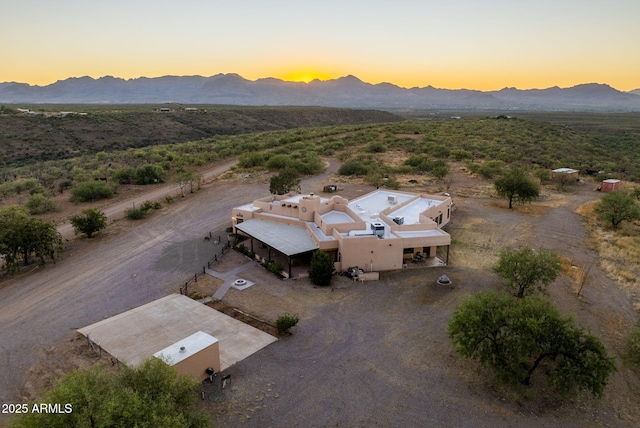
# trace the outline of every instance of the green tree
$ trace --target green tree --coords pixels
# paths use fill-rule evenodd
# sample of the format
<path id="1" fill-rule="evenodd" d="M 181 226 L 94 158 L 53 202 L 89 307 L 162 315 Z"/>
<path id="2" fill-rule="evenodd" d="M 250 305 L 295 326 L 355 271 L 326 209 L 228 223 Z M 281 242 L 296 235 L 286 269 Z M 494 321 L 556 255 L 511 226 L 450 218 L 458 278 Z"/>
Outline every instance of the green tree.
<path id="1" fill-rule="evenodd" d="M 54 387 L 37 400 L 44 403 L 61 403 L 69 406 L 67 413 L 39 413 L 31 412 L 20 415 L 12 421 L 12 428 L 67 427 L 204 427 L 211 426 L 212 420 L 202 412 L 196 409 L 198 382 L 191 378 L 180 376 L 174 369 L 158 359 L 153 358 L 144 362 L 136 369 L 122 365 L 116 373 L 109 372 L 101 366 L 94 366 L 87 370 L 77 370 L 62 377 Z"/>
<path id="2" fill-rule="evenodd" d="M 448 327 L 448 333 L 456 350 L 461 356 L 475 359 L 494 370 L 498 378 L 504 383 L 530 385 L 533 375 L 538 368 L 545 367 L 540 372 L 546 375 L 552 388 L 561 393 L 568 393 L 578 390 L 587 390 L 597 397 L 601 396 L 609 376 L 616 370 L 612 358 L 608 357 L 606 350 L 599 340 L 576 326 L 570 318 L 563 318 L 555 307 L 538 296 L 525 299 L 515 299 L 509 295 L 490 292 L 474 295 L 461 303 L 456 309 Z"/>
<path id="3" fill-rule="evenodd" d="M 560 258 L 555 252 L 545 249 L 534 250 L 528 247 L 524 247 L 519 250 L 507 248 L 500 251 L 498 263 L 494 266 L 494 271 L 508 282 L 508 285 L 516 290 L 516 297 L 521 298 L 532 291 L 544 291 L 545 287 L 556 279 L 560 272 Z"/>
<path id="4" fill-rule="evenodd" d="M 539 179 L 541 184 L 547 182 L 551 180 L 551 173 L 549 169 L 543 168 L 537 168 L 534 172 L 535 177 Z"/>
<path id="5" fill-rule="evenodd" d="M 376 169 L 371 169 L 364 178 L 365 183 L 375 187 L 378 190 L 385 182 L 385 176 L 380 170 Z"/>
<path id="6" fill-rule="evenodd" d="M 56 251 L 62 247 L 62 240 L 54 224 L 31 217 L 22 207 L 12 206 L 0 210 L 0 255 L 4 258 L 4 269 L 10 273 L 17 272 L 21 260 L 25 266 L 30 263 L 32 257 L 36 257 L 42 266 L 47 258 L 54 259 Z"/>
<path id="7" fill-rule="evenodd" d="M 594 210 L 604 222 L 610 223 L 616 230 L 623 221 L 632 221 L 640 219 L 640 208 L 634 198 L 630 193 L 623 191 L 614 191 L 603 196 L 600 201 L 596 204 Z"/>
<path id="8" fill-rule="evenodd" d="M 450 167 L 446 164 L 438 166 L 431 168 L 430 172 L 436 179 L 441 180 L 450 172 Z"/>
<path id="9" fill-rule="evenodd" d="M 184 197 L 183 188 L 190 184 L 190 193 L 193 193 L 193 183 L 200 180 L 200 175 L 193 171 L 184 169 L 185 168 L 179 168 L 176 176 L 175 181 L 177 182 L 181 192 L 181 196 Z"/>
<path id="10" fill-rule="evenodd" d="M 329 255 L 320 251 L 316 251 L 311 258 L 309 273 L 309 278 L 312 283 L 319 286 L 326 286 L 330 285 L 334 269 L 334 265 L 333 261 Z"/>
<path id="11" fill-rule="evenodd" d="M 91 238 L 95 233 L 107 227 L 107 218 L 103 211 L 92 208 L 82 210 L 81 214 L 73 215 L 70 220 L 76 234 L 82 233 L 86 234 L 87 238 Z"/>
<path id="12" fill-rule="evenodd" d="M 295 171 L 291 169 L 287 168 L 271 178 L 270 183 L 270 192 L 273 194 L 282 195 L 288 193 L 292 191 L 300 191 L 300 178 L 299 174 Z"/>
<path id="13" fill-rule="evenodd" d="M 539 198 L 540 190 L 538 185 L 527 177 L 521 170 L 512 170 L 505 174 L 494 182 L 495 189 L 499 197 L 508 199 L 509 203 L 509 208 L 512 209 L 513 202 L 520 203 L 527 203 Z"/>

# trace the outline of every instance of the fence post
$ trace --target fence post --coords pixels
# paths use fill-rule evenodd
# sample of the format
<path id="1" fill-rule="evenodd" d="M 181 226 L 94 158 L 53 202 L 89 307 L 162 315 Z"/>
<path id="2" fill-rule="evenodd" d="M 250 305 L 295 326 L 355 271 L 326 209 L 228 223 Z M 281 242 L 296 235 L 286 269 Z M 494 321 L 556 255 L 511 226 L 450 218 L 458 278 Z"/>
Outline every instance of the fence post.
<path id="1" fill-rule="evenodd" d="M 197 274 L 194 274 L 194 282 L 197 282 Z"/>

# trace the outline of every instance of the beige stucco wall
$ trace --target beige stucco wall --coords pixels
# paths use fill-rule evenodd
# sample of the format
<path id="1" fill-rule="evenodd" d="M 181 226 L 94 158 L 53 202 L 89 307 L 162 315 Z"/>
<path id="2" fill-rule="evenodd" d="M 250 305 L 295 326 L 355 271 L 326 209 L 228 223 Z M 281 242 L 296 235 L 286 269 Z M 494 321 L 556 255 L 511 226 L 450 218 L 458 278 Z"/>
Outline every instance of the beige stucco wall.
<path id="1" fill-rule="evenodd" d="M 213 367 L 217 374 L 221 369 L 219 347 L 219 342 L 216 342 L 191 356 L 177 363 L 173 366 L 180 374 L 190 376 L 200 381 L 205 380 L 208 376 L 205 370 L 209 367 Z"/>
<path id="2" fill-rule="evenodd" d="M 353 230 L 368 230 L 368 225 L 348 205 L 349 200 L 337 195 L 323 201 L 318 195 L 301 196 L 297 203 L 281 202 L 293 195 L 271 196 L 260 199 L 253 203 L 254 210 L 233 209 L 234 224 L 237 217 L 245 221 L 251 218 L 256 218 L 299 226 L 306 227 L 310 235 L 321 250 L 339 250 L 341 267 L 357 266 L 368 271 L 372 269 L 377 271 L 399 269 L 417 252 L 423 252 L 423 247 L 433 247 L 432 255 L 435 255 L 435 246 L 450 245 L 450 237 L 447 233 L 437 236 L 407 237 L 394 237 L 393 231 L 420 231 L 440 229 L 450 221 L 453 205 L 450 197 L 442 195 L 427 195 L 429 199 L 442 201 L 419 214 L 420 223 L 396 225 L 393 221 L 393 212 L 425 195 L 411 194 L 412 198 L 398 205 L 381 211 L 380 218 L 390 227 L 392 234 L 383 239 L 373 236 L 346 237 L 341 235 Z M 350 216 L 355 222 L 341 223 L 325 223 L 321 216 L 333 210 L 343 212 Z M 306 222 L 312 222 L 328 236 L 333 236 L 334 240 L 319 240 Z M 413 252 L 408 257 L 404 252 L 404 248 L 413 248 Z M 441 214 L 442 218 L 440 225 L 435 222 Z"/>

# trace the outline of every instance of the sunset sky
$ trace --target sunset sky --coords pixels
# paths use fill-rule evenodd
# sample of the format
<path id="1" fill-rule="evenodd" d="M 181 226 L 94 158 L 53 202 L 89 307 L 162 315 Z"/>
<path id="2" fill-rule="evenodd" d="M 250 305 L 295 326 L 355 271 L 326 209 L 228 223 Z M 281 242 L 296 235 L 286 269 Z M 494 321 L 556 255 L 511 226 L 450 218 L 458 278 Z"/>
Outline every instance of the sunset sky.
<path id="1" fill-rule="evenodd" d="M 584 83 L 606 83 L 620 90 L 640 89 L 640 0 L 483 0 L 432 1 L 428 0 L 362 1 L 348 0 L 298 1 L 268 0 L 0 0 L 0 82 L 12 81 L 43 85 L 70 77 L 90 76 L 96 78 L 107 75 L 124 78 L 188 75 L 210 76 L 220 73 L 237 73 L 251 81 L 265 76 L 304 82 L 314 78 L 324 80 L 352 74 L 369 83 L 389 82 L 405 87 L 432 85 L 439 88 L 493 90 L 505 87 L 531 88 L 566 87 Z"/>

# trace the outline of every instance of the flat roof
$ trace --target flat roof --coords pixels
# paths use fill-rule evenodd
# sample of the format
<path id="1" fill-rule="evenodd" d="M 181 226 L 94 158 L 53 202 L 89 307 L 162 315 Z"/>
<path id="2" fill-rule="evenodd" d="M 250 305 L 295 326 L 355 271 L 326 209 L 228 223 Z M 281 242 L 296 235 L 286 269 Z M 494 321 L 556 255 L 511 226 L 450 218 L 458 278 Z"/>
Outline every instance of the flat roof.
<path id="1" fill-rule="evenodd" d="M 621 181 L 617 179 L 607 179 L 602 181 L 605 183 L 618 183 Z"/>
<path id="2" fill-rule="evenodd" d="M 154 353 L 154 357 L 160 358 L 167 364 L 172 366 L 177 364 L 180 362 L 218 342 L 218 339 L 208 334 L 201 331 L 199 331 L 169 346 L 158 352 Z"/>
<path id="3" fill-rule="evenodd" d="M 259 219 L 250 219 L 236 225 L 237 229 L 262 242 L 287 256 L 291 256 L 317 250 L 319 247 L 313 240 L 305 228 L 303 227 Z"/>
<path id="4" fill-rule="evenodd" d="M 162 298 L 78 330 L 120 361 L 135 367 L 158 352 L 200 331 L 204 332 L 218 339 L 219 345 L 221 368 L 223 370 L 263 348 L 278 339 L 266 333 L 185 296 L 178 294 L 173 294 Z"/>
<path id="5" fill-rule="evenodd" d="M 259 208 L 254 206 L 253 203 L 251 203 L 238 207 L 235 208 L 235 209 L 247 211 L 255 211 L 259 209 Z"/>
<path id="6" fill-rule="evenodd" d="M 397 231 L 393 233 L 398 236 L 403 238 L 424 237 L 444 236 L 448 236 L 449 234 L 445 232 L 438 229 L 429 229 L 431 230 L 413 231 Z"/>
<path id="7" fill-rule="evenodd" d="M 416 197 L 418 195 L 409 195 L 392 191 L 378 190 L 358 198 L 349 203 L 348 206 L 358 215 L 364 220 L 368 220 L 375 217 L 375 215 L 390 207 L 394 207 Z M 395 203 L 389 200 L 391 199 L 395 199 Z"/>
<path id="8" fill-rule="evenodd" d="M 442 203 L 442 201 L 433 199 L 423 198 L 419 198 L 406 205 L 390 213 L 389 217 L 405 217 L 405 224 L 415 224 L 419 223 L 419 217 L 421 213 L 425 211 Z"/>
<path id="9" fill-rule="evenodd" d="M 314 222 L 307 222 L 308 227 L 319 241 L 331 241 L 336 239 L 332 236 L 327 236 L 318 225 Z"/>
<path id="10" fill-rule="evenodd" d="M 321 216 L 325 223 L 329 224 L 333 224 L 352 223 L 356 221 L 352 217 L 345 213 L 340 211 L 331 211 Z"/>
<path id="11" fill-rule="evenodd" d="M 553 172 L 560 173 L 570 173 L 577 172 L 579 171 L 574 169 L 568 168 L 561 168 L 553 170 Z"/>

